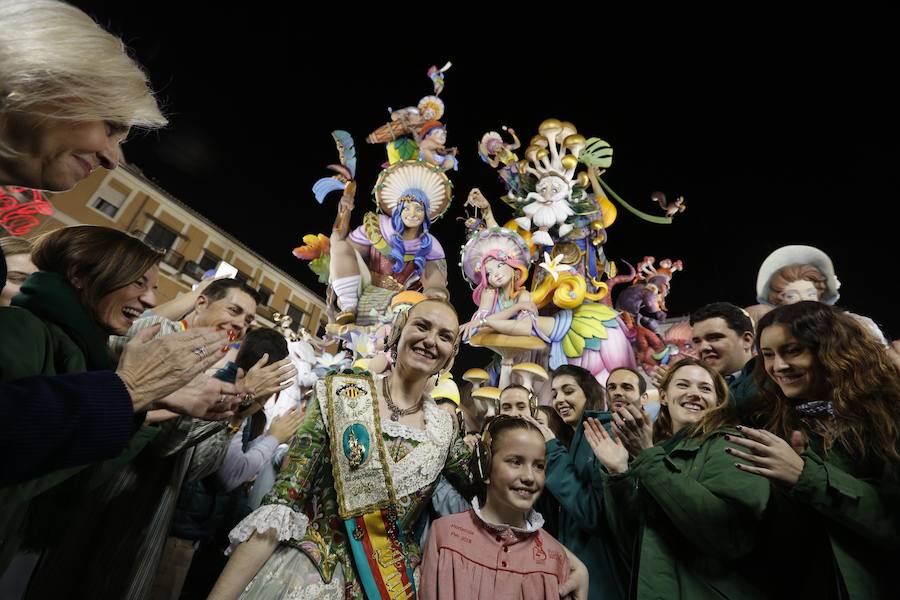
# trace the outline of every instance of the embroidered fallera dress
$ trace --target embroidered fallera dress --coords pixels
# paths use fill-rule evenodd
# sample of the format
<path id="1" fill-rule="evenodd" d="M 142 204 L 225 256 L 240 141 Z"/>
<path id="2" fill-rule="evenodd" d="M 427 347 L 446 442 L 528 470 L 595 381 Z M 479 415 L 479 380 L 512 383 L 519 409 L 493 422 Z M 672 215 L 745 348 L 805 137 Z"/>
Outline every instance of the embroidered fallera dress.
<path id="1" fill-rule="evenodd" d="M 240 597 L 253 600 L 343 598 L 359 599 L 385 597 L 399 587 L 408 591 L 392 597 L 411 598 L 422 554 L 412 532 L 442 473 L 459 486 L 469 486 L 469 451 L 455 429 L 450 415 L 439 409 L 429 397 L 424 402 L 425 429 L 415 429 L 379 416 L 377 401 L 381 388 L 368 374 L 333 374 L 319 381 L 305 421 L 291 443 L 287 462 L 262 506 L 242 521 L 231 533 L 232 549 L 255 533 L 274 529 L 281 544 Z"/>
<path id="2" fill-rule="evenodd" d="M 541 514 L 533 510 L 528 513 L 525 528 L 518 528 L 490 523 L 481 514 L 477 498 L 474 498 L 471 510 L 439 519 L 434 522 L 426 545 L 419 596 L 420 600 L 451 600 L 455 599 L 482 600 L 518 599 L 527 600 L 558 600 L 559 586 L 567 578 L 569 571 L 569 560 L 562 545 L 541 528 L 544 522 Z"/>

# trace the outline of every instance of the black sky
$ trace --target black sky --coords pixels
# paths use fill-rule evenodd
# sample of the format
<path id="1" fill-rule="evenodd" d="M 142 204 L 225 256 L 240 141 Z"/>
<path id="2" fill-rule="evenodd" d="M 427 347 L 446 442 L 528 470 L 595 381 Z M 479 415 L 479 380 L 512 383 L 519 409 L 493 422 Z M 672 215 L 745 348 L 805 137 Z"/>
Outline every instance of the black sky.
<path id="1" fill-rule="evenodd" d="M 683 259 L 686 271 L 676 275 L 668 302 L 672 317 L 715 299 L 753 304 L 758 266 L 773 249 L 791 243 L 813 244 L 831 255 L 842 283 L 840 304 L 877 320 L 891 337 L 900 336 L 900 317 L 896 309 L 897 202 L 900 156 L 894 87 L 896 54 L 875 31 L 855 31 L 853 43 L 826 29 L 706 33 L 704 37 L 638 31 L 623 44 L 584 29 L 580 43 L 568 42 L 570 33 L 548 38 L 539 20 L 523 31 L 470 23 L 375 17 L 364 32 L 349 31 L 336 17 L 315 17 L 301 9 L 219 5 L 202 12 L 183 10 L 187 3 L 75 2 L 105 26 L 122 36 L 148 71 L 172 121 L 168 129 L 128 141 L 128 158 L 160 185 L 315 290 L 324 291 L 308 268 L 289 253 L 305 233 L 329 232 L 337 197 L 319 207 L 309 189 L 336 157 L 329 131 L 344 128 L 355 137 L 359 155 L 356 225 L 384 158 L 383 148 L 364 144 L 364 136 L 388 119 L 387 108 L 412 105 L 431 90 L 426 68 L 453 60 L 442 97 L 447 107 L 448 145 L 460 147 L 460 171 L 450 175 L 456 190 L 452 210 L 432 228 L 455 265 L 464 234 L 456 219 L 469 187 L 478 186 L 491 198 L 498 198 L 503 186 L 474 150 L 483 132 L 509 124 L 527 141 L 545 117 L 572 121 L 584 135 L 602 137 L 614 147 L 614 162 L 604 178 L 623 197 L 646 212 L 655 212 L 648 195 L 656 189 L 685 197 L 689 208 L 668 227 L 643 222 L 622 209 L 609 234 L 606 256 L 633 262 L 646 255 Z M 458 269 L 453 266 L 450 286 L 457 305 L 465 315 L 475 310 Z M 418 47 L 411 32 L 423 27 L 450 29 Z"/>

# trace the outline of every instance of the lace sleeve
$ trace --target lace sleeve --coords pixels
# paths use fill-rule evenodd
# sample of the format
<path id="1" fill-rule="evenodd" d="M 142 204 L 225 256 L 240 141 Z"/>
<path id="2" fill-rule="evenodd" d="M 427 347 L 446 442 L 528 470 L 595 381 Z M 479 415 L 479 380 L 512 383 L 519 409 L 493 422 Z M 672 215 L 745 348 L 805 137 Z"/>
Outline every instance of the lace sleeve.
<path id="1" fill-rule="evenodd" d="M 226 555 L 230 555 L 237 546 L 246 541 L 255 533 L 263 534 L 270 530 L 275 530 L 279 542 L 302 539 L 306 533 L 308 518 L 303 514 L 298 512 L 287 506 L 278 504 L 272 504 L 262 506 L 242 520 L 229 534 L 230 547 L 226 550 Z"/>

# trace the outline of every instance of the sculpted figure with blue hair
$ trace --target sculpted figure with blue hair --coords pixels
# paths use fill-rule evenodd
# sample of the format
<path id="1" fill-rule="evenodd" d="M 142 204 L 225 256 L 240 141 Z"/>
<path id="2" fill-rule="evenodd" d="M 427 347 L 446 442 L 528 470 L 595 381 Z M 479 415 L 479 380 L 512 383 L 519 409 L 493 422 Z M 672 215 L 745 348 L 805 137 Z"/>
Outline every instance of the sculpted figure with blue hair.
<path id="1" fill-rule="evenodd" d="M 338 324 L 356 323 L 361 326 L 378 325 L 394 294 L 406 290 L 422 291 L 429 297 L 448 298 L 445 254 L 440 242 L 429 233 L 431 222 L 440 216 L 450 204 L 450 183 L 439 169 L 420 161 L 406 161 L 391 166 L 382 173 L 374 189 L 380 213 L 367 212 L 362 224 L 348 233 L 349 216 L 354 206 L 355 185 L 348 185 L 340 202 L 339 213 L 331 237 L 330 282 L 340 313 L 335 317 Z"/>

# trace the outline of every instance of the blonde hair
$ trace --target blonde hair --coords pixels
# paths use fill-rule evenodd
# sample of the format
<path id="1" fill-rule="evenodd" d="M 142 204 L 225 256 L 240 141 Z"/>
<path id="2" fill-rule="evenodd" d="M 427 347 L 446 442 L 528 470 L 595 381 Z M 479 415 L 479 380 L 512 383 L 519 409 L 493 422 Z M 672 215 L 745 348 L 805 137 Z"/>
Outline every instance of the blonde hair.
<path id="1" fill-rule="evenodd" d="M 0 247 L 6 257 L 24 254 L 31 255 L 32 243 L 28 239 L 12 236 L 9 236 L 0 238 Z"/>
<path id="2" fill-rule="evenodd" d="M 0 6 L 0 114 L 16 112 L 77 122 L 104 121 L 127 127 L 158 128 L 167 123 L 150 88 L 148 78 L 141 68 L 129 55 L 122 41 L 102 28 L 87 15 L 73 6 L 54 0 L 3 0 Z M 0 141 L 0 156 L 15 157 L 16 151 Z"/>

